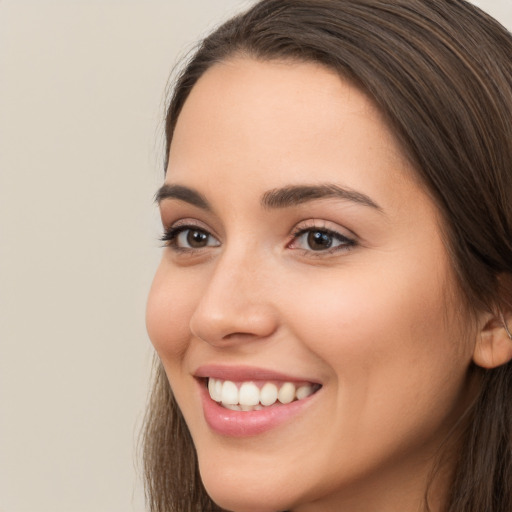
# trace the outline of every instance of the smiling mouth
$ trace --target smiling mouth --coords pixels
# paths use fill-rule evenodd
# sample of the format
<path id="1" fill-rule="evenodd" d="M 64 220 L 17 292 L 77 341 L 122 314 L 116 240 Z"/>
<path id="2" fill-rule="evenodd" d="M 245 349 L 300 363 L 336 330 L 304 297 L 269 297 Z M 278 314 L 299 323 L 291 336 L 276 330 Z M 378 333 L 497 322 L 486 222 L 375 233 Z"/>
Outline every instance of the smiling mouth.
<path id="1" fill-rule="evenodd" d="M 321 384 L 307 383 L 298 383 L 288 382 L 280 383 L 260 381 L 255 381 L 237 382 L 209 377 L 205 379 L 209 394 L 212 400 L 216 402 L 224 408 L 236 411 L 256 411 L 261 410 L 278 405 L 285 405 L 293 402 L 302 400 L 314 394 L 321 388 Z"/>

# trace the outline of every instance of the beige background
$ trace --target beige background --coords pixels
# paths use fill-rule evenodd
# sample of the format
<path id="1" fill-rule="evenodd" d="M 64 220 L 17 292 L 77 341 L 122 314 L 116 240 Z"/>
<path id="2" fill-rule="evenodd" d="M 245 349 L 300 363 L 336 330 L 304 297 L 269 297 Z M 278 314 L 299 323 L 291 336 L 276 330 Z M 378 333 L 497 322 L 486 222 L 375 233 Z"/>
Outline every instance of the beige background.
<path id="1" fill-rule="evenodd" d="M 152 354 L 144 328 L 144 301 L 159 255 L 159 227 L 152 197 L 162 178 L 162 150 L 161 121 L 165 84 L 173 62 L 190 47 L 191 43 L 236 9 L 248 5 L 251 0 L 0 0 L 0 512 L 126 512 L 143 510 L 142 488 L 135 461 L 137 433 L 143 413 Z M 512 28 L 512 2 L 508 0 L 478 0 L 478 4 Z"/>

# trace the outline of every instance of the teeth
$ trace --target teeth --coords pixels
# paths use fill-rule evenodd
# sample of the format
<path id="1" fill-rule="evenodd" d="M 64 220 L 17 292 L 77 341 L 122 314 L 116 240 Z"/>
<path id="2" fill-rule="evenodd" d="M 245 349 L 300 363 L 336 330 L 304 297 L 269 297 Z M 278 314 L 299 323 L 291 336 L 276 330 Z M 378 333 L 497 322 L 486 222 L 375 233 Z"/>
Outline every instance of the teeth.
<path id="1" fill-rule="evenodd" d="M 254 383 L 250 382 L 244 382 L 240 388 L 239 396 L 239 400 L 240 404 L 247 406 L 253 406 L 258 404 L 260 400 L 260 392 L 258 388 Z"/>
<path id="2" fill-rule="evenodd" d="M 234 405 L 239 403 L 239 393 L 236 384 L 230 381 L 224 381 L 222 388 L 221 401 L 223 405 Z"/>
<path id="3" fill-rule="evenodd" d="M 212 399 L 218 402 L 222 401 L 222 381 L 217 380 L 213 379 L 209 379 L 208 384 L 208 388 L 210 395 Z"/>
<path id="4" fill-rule="evenodd" d="M 242 411 L 251 411 L 256 410 L 256 411 L 264 409 L 263 408 L 263 406 L 259 404 L 252 406 L 245 405 L 241 405 L 239 406 Z"/>
<path id="5" fill-rule="evenodd" d="M 281 403 L 286 404 L 291 403 L 295 398 L 296 393 L 295 386 L 294 384 L 288 382 L 283 385 L 280 389 L 278 393 L 278 398 Z"/>
<path id="6" fill-rule="evenodd" d="M 238 411 L 248 411 L 259 410 L 265 407 L 273 405 L 278 401 L 283 404 L 288 404 L 295 400 L 301 400 L 313 394 L 318 388 L 318 386 L 309 384 L 303 385 L 297 388 L 293 383 L 289 382 L 284 383 L 279 389 L 274 383 L 269 382 L 265 383 L 261 389 L 253 382 L 243 382 L 239 388 L 233 381 L 223 381 L 219 379 L 208 378 L 208 389 L 210 396 L 214 401 L 219 402 L 226 408 Z"/>
<path id="7" fill-rule="evenodd" d="M 222 381 L 216 379 L 214 387 L 214 392 L 217 397 L 219 398 L 215 399 L 220 402 L 221 400 L 222 402 L 222 389 L 223 385 Z"/>
<path id="8" fill-rule="evenodd" d="M 278 393 L 277 387 L 271 383 L 266 383 L 263 387 L 260 392 L 260 403 L 265 406 L 271 405 L 275 403 L 277 399 Z"/>
<path id="9" fill-rule="evenodd" d="M 305 385 L 300 387 L 299 387 L 296 392 L 297 399 L 300 400 L 309 396 L 314 393 L 313 387 L 310 385 Z"/>
<path id="10" fill-rule="evenodd" d="M 241 406 L 232 404 L 223 404 L 224 407 L 228 409 L 236 411 L 240 411 L 242 410 Z"/>

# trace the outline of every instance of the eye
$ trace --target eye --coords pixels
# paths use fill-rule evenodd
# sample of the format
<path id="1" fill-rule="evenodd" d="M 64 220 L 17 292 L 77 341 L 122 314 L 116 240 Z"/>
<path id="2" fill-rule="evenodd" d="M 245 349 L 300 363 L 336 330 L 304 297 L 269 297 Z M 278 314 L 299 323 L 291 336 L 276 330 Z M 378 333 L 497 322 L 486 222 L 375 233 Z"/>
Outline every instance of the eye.
<path id="1" fill-rule="evenodd" d="M 161 239 L 169 246 L 177 250 L 195 250 L 207 247 L 216 247 L 220 245 L 220 242 L 207 231 L 196 226 L 179 226 L 177 227 L 173 227 L 165 232 Z"/>
<path id="2" fill-rule="evenodd" d="M 333 230 L 322 228 L 304 228 L 293 234 L 293 240 L 289 247 L 295 249 L 302 249 L 306 251 L 323 252 L 334 252 L 338 250 L 347 249 L 355 245 L 356 244 L 355 240 L 349 238 Z"/>

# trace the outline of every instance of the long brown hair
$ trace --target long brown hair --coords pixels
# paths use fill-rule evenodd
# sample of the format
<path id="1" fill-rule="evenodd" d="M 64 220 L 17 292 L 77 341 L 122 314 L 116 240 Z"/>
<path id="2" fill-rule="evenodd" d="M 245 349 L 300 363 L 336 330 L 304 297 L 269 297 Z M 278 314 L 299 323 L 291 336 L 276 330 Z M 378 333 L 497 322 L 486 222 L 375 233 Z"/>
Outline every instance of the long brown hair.
<path id="1" fill-rule="evenodd" d="M 214 63 L 239 55 L 262 60 L 283 59 L 317 62 L 331 68 L 366 92 L 380 108 L 441 214 L 447 247 L 450 253 L 466 311 L 512 310 L 512 35 L 498 23 L 465 0 L 262 0 L 212 33 L 201 44 L 176 81 L 166 116 L 167 156 L 179 114 L 194 84 Z M 480 393 L 460 423 L 458 434 L 462 448 L 458 453 L 455 474 L 445 512 L 503 512 L 512 509 L 512 364 L 489 370 L 471 368 L 481 376 Z M 161 365 L 156 362 L 154 386 L 146 418 L 144 437 L 144 464 L 149 507 L 152 512 L 222 511 L 210 500 L 201 484 L 194 447 Z"/>

